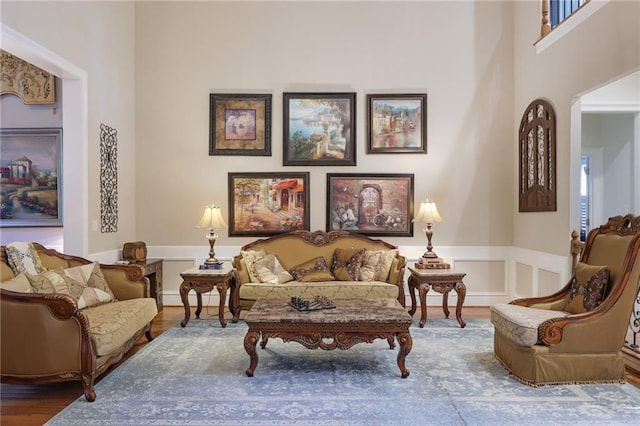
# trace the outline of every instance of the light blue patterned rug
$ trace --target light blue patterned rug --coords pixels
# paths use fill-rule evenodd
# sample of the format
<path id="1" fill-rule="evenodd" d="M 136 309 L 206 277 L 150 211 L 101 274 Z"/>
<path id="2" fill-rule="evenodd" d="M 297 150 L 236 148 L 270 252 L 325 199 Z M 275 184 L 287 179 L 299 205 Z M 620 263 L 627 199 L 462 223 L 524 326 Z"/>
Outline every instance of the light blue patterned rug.
<path id="1" fill-rule="evenodd" d="M 247 327 L 243 321 L 223 329 L 215 319 L 192 319 L 186 328 L 174 327 L 155 339 L 96 385 L 97 400 L 90 404 L 81 396 L 50 421 L 50 425 L 408 425 L 625 425 L 640 424 L 640 389 L 630 385 L 597 385 L 529 387 L 514 380 L 493 358 L 493 329 L 488 320 L 467 320 L 467 327 L 461 330 L 455 320 L 430 319 L 424 329 L 412 326 L 413 348 L 405 360 L 411 376 L 402 380 L 396 361 L 397 349 L 390 350 L 385 340 L 377 340 L 372 344 L 359 344 L 346 351 L 307 350 L 297 343 L 284 343 L 279 339 L 270 340 L 265 350 L 258 347 L 259 362 L 253 378 L 244 375 L 250 360 L 244 349 L 243 340 Z"/>

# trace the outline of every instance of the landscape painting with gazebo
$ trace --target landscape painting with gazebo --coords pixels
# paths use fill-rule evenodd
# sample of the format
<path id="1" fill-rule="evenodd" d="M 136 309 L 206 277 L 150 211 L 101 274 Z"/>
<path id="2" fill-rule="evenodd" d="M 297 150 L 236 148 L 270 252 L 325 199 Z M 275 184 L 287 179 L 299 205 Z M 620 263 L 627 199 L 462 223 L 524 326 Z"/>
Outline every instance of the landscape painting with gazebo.
<path id="1" fill-rule="evenodd" d="M 0 227 L 23 227 L 62 226 L 61 204 L 60 200 L 62 153 L 62 128 L 43 128 L 39 129 L 0 129 Z"/>
<path id="2" fill-rule="evenodd" d="M 265 236 L 297 230 L 309 230 L 309 172 L 300 173 L 229 173 L 229 236 Z"/>

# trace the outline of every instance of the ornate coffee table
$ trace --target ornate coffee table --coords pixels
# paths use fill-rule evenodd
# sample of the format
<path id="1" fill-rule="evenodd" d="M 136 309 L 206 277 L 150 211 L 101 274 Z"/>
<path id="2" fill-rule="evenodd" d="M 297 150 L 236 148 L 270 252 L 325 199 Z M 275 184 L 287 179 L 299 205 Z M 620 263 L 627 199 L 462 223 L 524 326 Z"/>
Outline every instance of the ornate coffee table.
<path id="1" fill-rule="evenodd" d="M 412 347 L 412 338 L 408 330 L 412 323 L 412 318 L 396 299 L 333 299 L 336 308 L 301 312 L 290 306 L 288 300 L 276 299 L 258 299 L 244 319 L 249 327 L 244 339 L 244 347 L 250 358 L 250 365 L 246 372 L 247 376 L 252 377 L 258 363 L 256 344 L 262 338 L 261 347 L 265 348 L 269 338 L 280 338 L 285 342 L 295 341 L 310 349 L 318 349 L 331 350 L 336 348 L 346 350 L 358 343 L 371 343 L 376 339 L 386 339 L 391 349 L 395 348 L 394 337 L 400 345 L 397 362 L 403 378 L 409 377 L 409 370 L 405 368 L 405 359 Z"/>

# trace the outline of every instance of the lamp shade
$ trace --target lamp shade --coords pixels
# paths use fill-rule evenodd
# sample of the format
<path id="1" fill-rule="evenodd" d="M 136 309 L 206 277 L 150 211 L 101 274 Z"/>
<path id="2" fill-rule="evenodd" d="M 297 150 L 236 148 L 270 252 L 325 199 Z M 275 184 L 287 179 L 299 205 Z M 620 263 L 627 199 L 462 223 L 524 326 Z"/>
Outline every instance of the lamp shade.
<path id="1" fill-rule="evenodd" d="M 213 205 L 205 207 L 205 208 L 201 219 L 197 226 L 201 228 L 226 228 L 228 227 L 222 216 L 221 209 L 220 207 Z"/>
<path id="2" fill-rule="evenodd" d="M 437 210 L 436 203 L 427 199 L 427 201 L 421 203 L 419 210 L 415 218 L 414 217 L 414 222 L 431 223 L 438 222 L 442 222 L 442 218 Z"/>

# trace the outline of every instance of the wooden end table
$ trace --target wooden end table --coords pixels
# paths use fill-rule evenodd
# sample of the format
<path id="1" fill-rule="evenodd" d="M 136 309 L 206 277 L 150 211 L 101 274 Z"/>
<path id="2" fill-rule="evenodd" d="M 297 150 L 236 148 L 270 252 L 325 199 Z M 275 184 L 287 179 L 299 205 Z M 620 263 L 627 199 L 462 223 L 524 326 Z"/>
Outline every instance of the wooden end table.
<path id="1" fill-rule="evenodd" d="M 394 337 L 400 345 L 397 358 L 397 363 L 403 379 L 409 376 L 409 371 L 405 366 L 405 359 L 412 347 L 412 338 L 409 331 L 412 321 L 405 308 L 395 299 L 339 299 L 333 300 L 336 308 L 306 312 L 300 312 L 288 304 L 288 300 L 263 298 L 257 300 L 244 319 L 249 327 L 244 339 L 244 347 L 250 358 L 250 366 L 244 373 L 251 378 L 258 364 L 258 355 L 256 351 L 256 343 L 262 339 L 261 346 L 264 350 L 269 338 L 280 338 L 285 342 L 295 341 L 310 349 L 332 350 L 337 348 L 345 350 L 359 343 L 371 343 L 376 339 L 386 339 L 391 349 L 395 348 Z"/>
<path id="2" fill-rule="evenodd" d="M 439 293 L 443 294 L 442 308 L 446 318 L 449 318 L 448 299 L 448 294 L 452 289 L 457 293 L 456 314 L 456 318 L 462 329 L 467 325 L 462 318 L 462 308 L 466 293 L 466 287 L 463 282 L 466 273 L 461 272 L 450 269 L 420 269 L 412 267 L 408 267 L 411 273 L 408 279 L 408 285 L 411 298 L 411 309 L 408 314 L 413 315 L 416 310 L 416 303 L 415 290 L 417 289 L 419 294 L 421 306 L 421 318 L 418 325 L 422 328 L 427 320 L 427 315 L 426 296 L 430 288 Z"/>
<path id="3" fill-rule="evenodd" d="M 202 310 L 202 297 L 201 293 L 212 291 L 215 286 L 220 296 L 220 300 L 218 314 L 219 321 L 222 327 L 226 327 L 226 321 L 224 318 L 224 311 L 227 289 L 235 285 L 235 270 L 230 266 L 224 265 L 222 269 L 208 269 L 202 270 L 196 267 L 190 269 L 180 274 L 183 280 L 179 290 L 181 298 L 185 311 L 185 316 L 180 326 L 185 327 L 189 321 L 191 312 L 189 304 L 188 293 L 192 290 L 196 291 L 197 303 L 197 308 L 195 312 L 196 318 L 200 318 L 199 316 Z M 235 312 L 235 307 L 231 302 L 229 307 L 232 314 Z"/>

